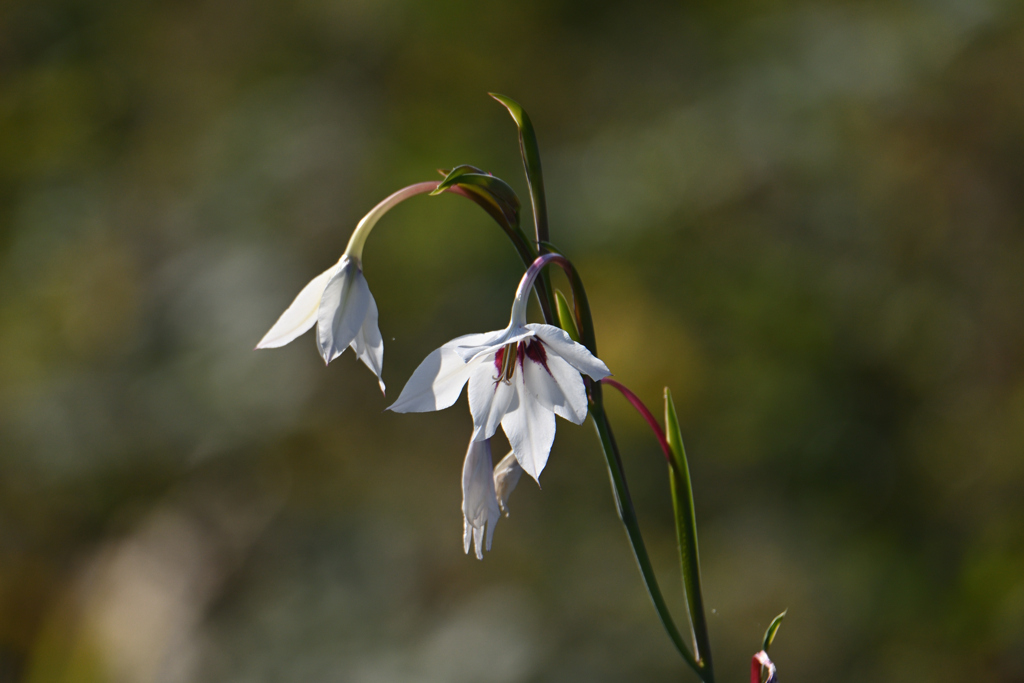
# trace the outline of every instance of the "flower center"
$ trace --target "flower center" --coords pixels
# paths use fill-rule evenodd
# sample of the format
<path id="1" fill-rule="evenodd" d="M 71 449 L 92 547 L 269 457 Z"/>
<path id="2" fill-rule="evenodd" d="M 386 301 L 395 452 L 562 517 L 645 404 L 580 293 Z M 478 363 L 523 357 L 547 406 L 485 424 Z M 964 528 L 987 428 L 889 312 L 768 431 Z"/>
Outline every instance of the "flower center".
<path id="1" fill-rule="evenodd" d="M 494 377 L 495 383 L 502 381 L 509 385 L 514 374 L 516 363 L 520 345 L 519 342 L 514 342 L 503 347 L 496 352 L 495 357 L 495 366 L 498 371 L 498 375 Z"/>
<path id="2" fill-rule="evenodd" d="M 499 373 L 493 378 L 496 383 L 500 381 L 509 384 L 514 376 L 516 365 L 522 367 L 524 359 L 528 359 L 542 366 L 550 373 L 547 366 L 546 352 L 542 343 L 534 340 L 509 343 L 495 353 L 494 365 Z"/>

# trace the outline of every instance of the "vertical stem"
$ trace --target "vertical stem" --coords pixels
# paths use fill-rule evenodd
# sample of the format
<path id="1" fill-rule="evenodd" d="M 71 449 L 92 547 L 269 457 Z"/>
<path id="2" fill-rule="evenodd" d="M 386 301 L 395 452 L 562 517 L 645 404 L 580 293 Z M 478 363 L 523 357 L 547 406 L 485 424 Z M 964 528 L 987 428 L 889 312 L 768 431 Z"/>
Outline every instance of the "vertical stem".
<path id="1" fill-rule="evenodd" d="M 626 530 L 639 569 L 650 597 L 668 635 L 684 660 L 705 683 L 713 683 L 712 679 L 707 678 L 708 671 L 701 666 L 687 648 L 681 635 L 672 618 L 659 586 L 640 530 L 638 521 L 628 488 L 619 451 L 603 408 L 603 400 L 600 383 L 588 383 L 590 391 L 590 413 L 596 427 L 606 461 L 618 514 Z"/>
<path id="2" fill-rule="evenodd" d="M 657 582 L 640 530 L 634 507 L 628 489 L 620 455 L 604 410 L 600 383 L 587 382 L 590 412 L 598 432 L 609 473 L 619 516 L 624 525 L 645 584 L 654 605 L 670 638 L 683 658 L 705 683 L 713 683 L 713 673 L 709 667 L 705 668 L 687 649 L 679 632 L 672 619 Z M 533 211 L 538 257 L 545 260 L 528 265 L 538 267 L 540 272 L 534 284 L 547 324 L 556 325 L 557 304 L 547 271 L 543 267 L 550 260 L 544 256 L 550 251 L 545 197 L 538 145 L 532 123 L 520 104 L 509 98 L 493 93 L 488 93 L 507 109 L 516 122 L 519 132 L 520 149 L 526 173 Z M 585 291 L 578 274 L 562 257 L 560 263 L 571 281 L 576 308 L 577 325 L 583 345 L 597 356 L 595 334 Z"/>

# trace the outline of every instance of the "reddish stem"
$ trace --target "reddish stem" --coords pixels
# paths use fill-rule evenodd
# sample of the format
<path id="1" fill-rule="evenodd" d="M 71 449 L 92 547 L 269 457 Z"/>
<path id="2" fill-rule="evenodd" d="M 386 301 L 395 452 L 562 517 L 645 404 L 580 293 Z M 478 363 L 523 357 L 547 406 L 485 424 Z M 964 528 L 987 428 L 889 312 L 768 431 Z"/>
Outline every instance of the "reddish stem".
<path id="1" fill-rule="evenodd" d="M 674 459 L 663 429 L 656 419 L 640 399 L 630 390 L 620 383 L 609 378 L 605 378 L 600 382 L 613 387 L 619 391 L 647 421 L 659 442 L 669 465 L 674 467 Z"/>

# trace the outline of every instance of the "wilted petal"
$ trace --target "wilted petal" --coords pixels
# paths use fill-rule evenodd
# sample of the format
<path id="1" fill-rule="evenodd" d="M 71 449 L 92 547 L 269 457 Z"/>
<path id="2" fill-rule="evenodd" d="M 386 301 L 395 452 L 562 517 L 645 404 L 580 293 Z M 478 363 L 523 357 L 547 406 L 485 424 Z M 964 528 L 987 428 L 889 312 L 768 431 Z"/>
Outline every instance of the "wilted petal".
<path id="1" fill-rule="evenodd" d="M 309 282 L 302 290 L 257 345 L 256 349 L 267 348 L 276 348 L 287 344 L 308 330 L 316 323 L 318 307 L 327 284 L 340 268 L 340 264 L 336 264 Z"/>
<path id="2" fill-rule="evenodd" d="M 499 463 L 494 470 L 494 485 L 496 494 L 501 510 L 507 517 L 509 513 L 507 505 L 509 496 L 519 482 L 523 469 L 511 450 Z"/>
<path id="3" fill-rule="evenodd" d="M 397 400 L 387 409 L 397 413 L 424 412 L 439 410 L 449 407 L 455 402 L 474 369 L 480 363 L 466 364 L 452 349 L 442 346 L 427 356 L 416 369 L 406 384 Z"/>
<path id="4" fill-rule="evenodd" d="M 468 554 L 471 540 L 474 544 L 477 558 L 482 560 L 484 548 L 490 550 L 494 527 L 500 516 L 499 504 L 496 495 L 494 481 L 492 474 L 492 458 L 489 440 L 470 441 L 464 462 L 463 475 L 464 550 Z"/>
<path id="5" fill-rule="evenodd" d="M 385 386 L 382 377 L 383 351 L 383 341 L 378 324 L 378 309 L 372 294 L 369 294 L 369 304 L 366 316 L 360 329 L 351 345 L 358 358 L 370 369 L 374 372 L 377 377 L 382 393 L 385 393 Z"/>
<path id="6" fill-rule="evenodd" d="M 564 330 L 550 325 L 540 324 L 529 324 L 525 326 L 532 331 L 536 337 L 542 340 L 551 351 L 565 359 L 568 363 L 582 373 L 587 375 L 596 380 L 603 379 L 611 374 L 605 363 L 593 355 L 586 347 L 573 341 Z"/>
<path id="7" fill-rule="evenodd" d="M 584 384 L 579 372 L 558 356 L 548 353 L 543 364 L 529 360 L 529 354 L 523 365 L 523 369 L 525 386 L 529 393 L 545 407 L 556 414 L 577 424 L 581 424 L 587 415 L 587 400 Z M 542 344 L 539 340 L 534 344 Z"/>
<path id="8" fill-rule="evenodd" d="M 341 268 L 329 281 L 324 290 L 317 316 L 318 342 L 322 357 L 328 363 L 336 358 L 353 342 L 360 330 L 366 317 L 371 298 L 370 292 L 364 276 L 354 261 L 345 260 Z"/>
<path id="9" fill-rule="evenodd" d="M 513 409 L 517 393 L 511 384 L 497 378 L 498 370 L 494 364 L 494 354 L 483 354 L 470 362 L 475 366 L 469 380 L 468 396 L 470 409 L 474 422 L 474 439 L 490 438 L 496 430 L 506 412 Z"/>
<path id="10" fill-rule="evenodd" d="M 552 411 L 530 396 L 523 382 L 522 373 L 517 372 L 513 378 L 513 383 L 518 399 L 504 415 L 501 424 L 516 457 L 525 471 L 536 480 L 546 464 L 555 435 L 555 417 Z"/>

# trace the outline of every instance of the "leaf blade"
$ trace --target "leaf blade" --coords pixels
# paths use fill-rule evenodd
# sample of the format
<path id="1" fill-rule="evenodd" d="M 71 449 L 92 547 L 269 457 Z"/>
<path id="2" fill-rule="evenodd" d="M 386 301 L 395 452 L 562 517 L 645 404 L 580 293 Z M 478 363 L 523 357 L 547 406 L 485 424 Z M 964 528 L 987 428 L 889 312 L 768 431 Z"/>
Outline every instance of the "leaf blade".
<path id="1" fill-rule="evenodd" d="M 780 626 L 788 611 L 788 608 L 775 617 L 765 632 L 761 649 L 766 652 L 768 651 Z"/>
<path id="2" fill-rule="evenodd" d="M 673 455 L 674 465 L 669 470 L 673 508 L 675 518 L 683 584 L 685 589 L 694 643 L 694 648 L 697 659 L 709 672 L 713 671 L 708 630 L 702 595 L 697 534 L 692 488 L 687 460 L 676 413 L 670 390 L 666 387 L 664 392 L 665 400 L 665 434 Z"/>

